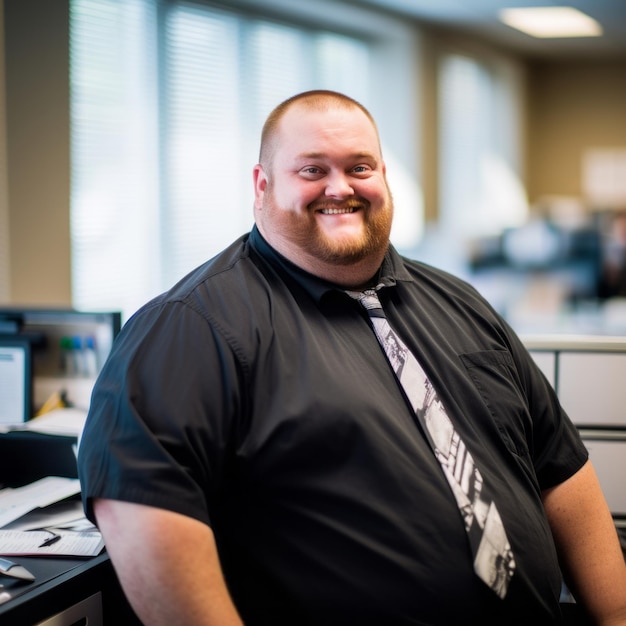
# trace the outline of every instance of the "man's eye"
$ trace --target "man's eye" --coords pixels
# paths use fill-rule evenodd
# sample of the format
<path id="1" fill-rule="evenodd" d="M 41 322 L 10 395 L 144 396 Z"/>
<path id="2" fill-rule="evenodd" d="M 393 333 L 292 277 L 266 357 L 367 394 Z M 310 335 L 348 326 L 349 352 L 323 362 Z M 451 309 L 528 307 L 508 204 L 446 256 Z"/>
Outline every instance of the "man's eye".
<path id="1" fill-rule="evenodd" d="M 371 170 L 370 169 L 369 167 L 365 165 L 359 165 L 354 167 L 352 171 L 356 173 L 365 173 Z"/>
<path id="2" fill-rule="evenodd" d="M 314 166 L 310 166 L 303 168 L 301 171 L 302 174 L 310 176 L 316 176 L 320 175 L 323 171 L 319 168 Z"/>

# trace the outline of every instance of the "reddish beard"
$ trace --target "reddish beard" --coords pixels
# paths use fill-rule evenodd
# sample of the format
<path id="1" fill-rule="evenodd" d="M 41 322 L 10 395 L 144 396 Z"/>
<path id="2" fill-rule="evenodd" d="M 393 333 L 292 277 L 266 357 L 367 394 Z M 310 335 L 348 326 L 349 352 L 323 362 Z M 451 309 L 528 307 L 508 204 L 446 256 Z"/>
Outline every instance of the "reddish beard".
<path id="1" fill-rule="evenodd" d="M 372 208 L 370 201 L 359 195 L 346 198 L 342 201 L 332 200 L 323 196 L 319 196 L 304 208 L 300 207 L 282 206 L 278 203 L 273 178 L 268 178 L 262 203 L 260 220 L 263 225 L 261 230 L 266 232 L 269 241 L 278 243 L 277 248 L 284 253 L 289 248 L 292 254 L 303 254 L 324 263 L 347 266 L 366 260 L 371 256 L 382 258 L 389 245 L 389 238 L 393 216 L 393 196 L 385 180 L 385 197 L 380 197 L 381 203 L 377 202 L 376 208 Z M 363 227 L 360 236 L 333 237 L 326 235 L 319 224 L 320 216 L 316 214 L 323 209 L 347 209 L 353 209 L 362 213 Z"/>
<path id="2" fill-rule="evenodd" d="M 351 198 L 342 202 L 317 201 L 310 204 L 306 213 L 283 212 L 275 204 L 273 194 L 269 194 L 267 209 L 273 212 L 276 219 L 273 227 L 280 227 L 282 236 L 286 236 L 303 251 L 323 262 L 341 265 L 349 265 L 360 261 L 372 255 L 384 253 L 388 246 L 393 212 L 392 198 L 390 194 L 386 203 L 378 209 L 372 210 L 369 202 L 361 198 Z M 346 207 L 363 212 L 364 230 L 359 238 L 349 237 L 344 240 L 327 236 L 317 224 L 316 213 L 323 209 L 345 209 Z"/>

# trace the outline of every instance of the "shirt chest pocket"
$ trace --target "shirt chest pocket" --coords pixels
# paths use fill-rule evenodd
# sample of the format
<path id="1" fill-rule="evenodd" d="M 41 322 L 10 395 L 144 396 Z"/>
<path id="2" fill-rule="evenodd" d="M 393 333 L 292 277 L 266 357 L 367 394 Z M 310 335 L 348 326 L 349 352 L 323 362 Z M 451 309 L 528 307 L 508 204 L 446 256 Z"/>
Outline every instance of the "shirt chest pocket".
<path id="1" fill-rule="evenodd" d="M 507 351 L 482 351 L 473 353 L 461 354 L 460 358 L 477 390 L 489 411 L 504 443 L 510 452 L 526 460 L 530 456 L 529 446 L 532 441 L 532 424 L 526 400 L 521 388 L 513 360 Z"/>

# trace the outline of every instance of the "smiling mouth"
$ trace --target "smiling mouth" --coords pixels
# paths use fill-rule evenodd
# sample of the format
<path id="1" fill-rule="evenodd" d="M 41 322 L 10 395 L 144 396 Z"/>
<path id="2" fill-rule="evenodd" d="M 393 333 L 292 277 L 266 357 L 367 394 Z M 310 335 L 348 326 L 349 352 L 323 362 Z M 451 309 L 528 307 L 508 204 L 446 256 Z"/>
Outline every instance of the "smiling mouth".
<path id="1" fill-rule="evenodd" d="M 352 213 L 357 211 L 357 207 L 348 207 L 344 208 L 331 208 L 321 209 L 321 213 L 325 215 L 330 215 L 347 214 Z"/>

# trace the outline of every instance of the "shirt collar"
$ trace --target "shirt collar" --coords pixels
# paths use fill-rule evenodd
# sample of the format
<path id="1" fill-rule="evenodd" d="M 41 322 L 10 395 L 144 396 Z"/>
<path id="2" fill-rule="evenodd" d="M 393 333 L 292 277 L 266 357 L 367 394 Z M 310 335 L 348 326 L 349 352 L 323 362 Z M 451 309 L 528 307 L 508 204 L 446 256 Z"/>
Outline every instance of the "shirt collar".
<path id="1" fill-rule="evenodd" d="M 256 225 L 254 225 L 250 234 L 249 242 L 253 250 L 280 272 L 285 273 L 302 288 L 319 304 L 323 297 L 330 292 L 345 292 L 345 289 L 318 277 L 300 268 L 277 251 L 264 239 Z M 394 247 L 390 244 L 381 265 L 378 280 L 378 285 L 384 287 L 395 287 L 398 281 L 413 281 L 412 277 L 405 267 L 403 259 L 397 252 Z"/>

